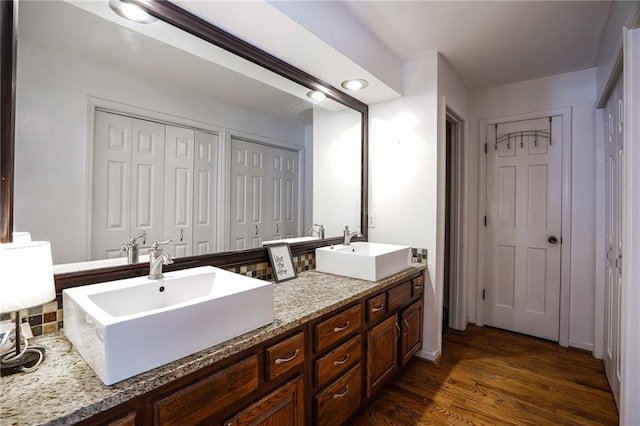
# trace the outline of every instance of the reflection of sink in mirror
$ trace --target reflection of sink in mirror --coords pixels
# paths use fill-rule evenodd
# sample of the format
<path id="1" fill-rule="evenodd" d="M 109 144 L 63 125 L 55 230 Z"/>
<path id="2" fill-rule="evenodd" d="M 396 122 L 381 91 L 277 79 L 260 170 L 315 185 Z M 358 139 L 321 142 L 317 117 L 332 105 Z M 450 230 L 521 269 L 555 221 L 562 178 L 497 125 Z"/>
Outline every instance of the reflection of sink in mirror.
<path id="1" fill-rule="evenodd" d="M 305 236 L 307 237 L 302 237 L 288 238 L 276 240 L 263 241 L 261 246 L 263 246 L 286 243 L 290 244 L 297 243 L 313 241 L 318 240 L 318 237 Z"/>
<path id="2" fill-rule="evenodd" d="M 79 287 L 62 291 L 65 310 L 64 333 L 102 381 L 109 385 L 181 358 L 273 322 L 273 287 L 270 283 L 209 266 L 165 273 L 163 279 L 149 280 L 146 276 Z"/>
<path id="3" fill-rule="evenodd" d="M 406 269 L 410 262 L 410 247 L 386 244 L 365 242 L 354 242 L 347 246 L 338 245 L 316 249 L 316 271 L 373 281 L 377 281 Z"/>

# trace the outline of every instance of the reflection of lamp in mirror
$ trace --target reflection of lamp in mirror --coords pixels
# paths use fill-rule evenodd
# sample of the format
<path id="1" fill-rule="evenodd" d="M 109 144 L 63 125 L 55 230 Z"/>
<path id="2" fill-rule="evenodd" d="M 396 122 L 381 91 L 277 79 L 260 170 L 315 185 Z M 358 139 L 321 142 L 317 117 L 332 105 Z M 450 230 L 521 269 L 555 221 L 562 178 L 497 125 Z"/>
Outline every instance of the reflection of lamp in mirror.
<path id="1" fill-rule="evenodd" d="M 139 6 L 135 4 L 127 2 L 126 0 L 110 0 L 109 3 L 110 8 L 117 14 L 122 17 L 129 20 L 134 22 L 146 24 L 155 22 L 157 19 L 149 14 Z"/>
<path id="2" fill-rule="evenodd" d="M 20 334 L 20 310 L 40 305 L 55 299 L 55 292 L 50 242 L 41 241 L 0 244 L 0 313 L 15 312 L 15 351 L 11 350 L 1 355 L 0 362 L 2 376 L 8 375 L 22 371 L 29 372 L 37 368 L 44 358 L 44 347 L 30 346 L 25 337 L 21 343 Z"/>

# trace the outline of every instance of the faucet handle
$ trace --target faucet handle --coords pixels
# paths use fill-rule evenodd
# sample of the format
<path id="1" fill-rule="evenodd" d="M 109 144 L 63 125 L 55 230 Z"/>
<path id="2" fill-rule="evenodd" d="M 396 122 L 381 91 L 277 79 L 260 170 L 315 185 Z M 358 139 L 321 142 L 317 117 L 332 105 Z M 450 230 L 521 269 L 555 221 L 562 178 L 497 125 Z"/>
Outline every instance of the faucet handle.
<path id="1" fill-rule="evenodd" d="M 161 250 L 159 247 L 159 246 L 164 245 L 166 245 L 174 242 L 176 240 L 172 239 L 167 239 L 169 240 L 161 241 L 163 242 L 154 241 L 151 246 L 150 251 L 154 251 Z"/>
<path id="2" fill-rule="evenodd" d="M 141 238 L 144 238 L 143 243 L 144 245 L 146 242 L 146 231 L 142 231 L 141 233 L 137 235 L 130 238 L 129 243 L 129 244 L 134 245 L 135 245 L 137 240 Z"/>

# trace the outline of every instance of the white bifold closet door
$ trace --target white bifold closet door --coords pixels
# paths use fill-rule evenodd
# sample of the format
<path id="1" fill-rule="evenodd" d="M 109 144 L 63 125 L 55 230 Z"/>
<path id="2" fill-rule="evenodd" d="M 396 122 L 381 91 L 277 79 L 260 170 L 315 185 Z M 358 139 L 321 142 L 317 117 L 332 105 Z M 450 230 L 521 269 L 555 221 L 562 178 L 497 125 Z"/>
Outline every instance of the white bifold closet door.
<path id="1" fill-rule="evenodd" d="M 172 256 L 180 257 L 214 252 L 216 247 L 217 175 L 219 136 L 213 133 L 124 116 L 119 114 L 97 111 L 96 115 L 92 205 L 92 260 L 124 256 L 119 248 L 133 236 L 145 231 L 147 237 L 141 241 L 141 254 L 145 254 L 152 242 L 173 239 L 173 243 L 163 247 Z"/>
<path id="2" fill-rule="evenodd" d="M 266 239 L 271 240 L 276 240 L 284 238 L 292 238 L 297 236 L 298 188 L 298 153 L 288 150 L 269 147 L 268 152 L 269 162 L 267 188 L 268 198 Z"/>
<path id="3" fill-rule="evenodd" d="M 122 257 L 121 247 L 133 235 L 146 231 L 146 239 L 142 241 L 142 247 L 148 247 L 151 241 L 162 238 L 162 213 L 165 138 L 164 125 L 153 122 L 100 111 L 96 111 L 95 126 L 92 219 L 91 260 Z"/>
<path id="4" fill-rule="evenodd" d="M 231 172 L 230 249 L 235 250 L 260 247 L 265 240 L 275 240 L 298 236 L 299 211 L 298 204 L 299 167 L 298 152 L 262 144 L 238 138 L 231 138 Z"/>
<path id="5" fill-rule="evenodd" d="M 264 222 L 265 224 L 267 167 L 267 147 L 253 142 L 232 138 L 231 180 L 230 249 L 237 250 L 260 247 L 265 235 Z"/>
<path id="6" fill-rule="evenodd" d="M 608 100 L 605 111 L 605 160 L 606 240 L 605 271 L 604 354 L 603 359 L 606 373 L 615 399 L 618 404 L 620 393 L 621 366 L 620 357 L 621 348 L 620 344 L 622 277 L 621 263 L 622 255 L 622 218 L 621 214 L 622 190 L 623 134 L 622 112 L 623 108 L 623 93 L 622 76 L 620 76 L 615 87 Z"/>

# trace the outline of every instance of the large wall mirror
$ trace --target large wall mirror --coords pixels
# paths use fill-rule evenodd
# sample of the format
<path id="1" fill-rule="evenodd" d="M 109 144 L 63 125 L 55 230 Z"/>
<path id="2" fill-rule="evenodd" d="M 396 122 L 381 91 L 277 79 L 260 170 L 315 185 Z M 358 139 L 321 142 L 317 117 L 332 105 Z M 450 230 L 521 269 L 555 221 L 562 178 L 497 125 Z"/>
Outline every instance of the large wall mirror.
<path id="1" fill-rule="evenodd" d="M 114 13 L 107 1 L 76 1 L 51 0 L 19 2 L 15 83 L 15 141 L 13 230 L 31 232 L 33 238 L 51 241 L 55 264 L 66 264 L 57 270 L 77 276 L 107 272 L 103 268 L 125 263 L 126 255 L 120 248 L 136 235 L 142 252 L 154 241 L 173 240 L 166 248 L 182 267 L 199 262 L 226 264 L 265 259 L 263 244 L 285 238 L 301 251 L 328 244 L 309 233 L 315 224 L 323 225 L 326 239 L 340 237 L 345 224 L 366 234 L 366 176 L 367 106 L 358 101 L 240 41 L 167 2 L 141 2 L 158 20 L 145 24 L 131 22 Z M 121 275 L 138 274 L 139 267 L 115 266 Z M 327 97 L 319 101 L 310 96 L 313 89 L 323 91 Z M 10 207 L 2 204 L 4 215 Z"/>

